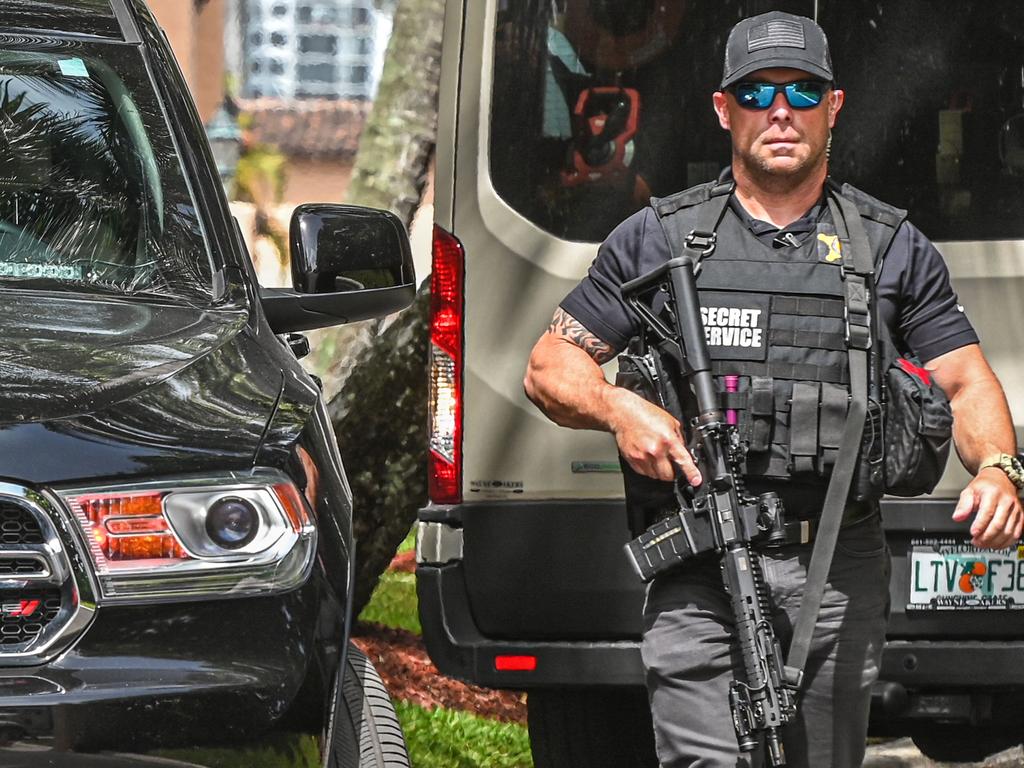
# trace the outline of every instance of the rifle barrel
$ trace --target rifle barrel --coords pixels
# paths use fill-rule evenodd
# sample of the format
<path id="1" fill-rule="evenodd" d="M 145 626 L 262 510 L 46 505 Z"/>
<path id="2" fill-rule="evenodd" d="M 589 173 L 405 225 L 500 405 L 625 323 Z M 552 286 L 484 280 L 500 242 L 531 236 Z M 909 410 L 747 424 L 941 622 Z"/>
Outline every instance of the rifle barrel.
<path id="1" fill-rule="evenodd" d="M 671 260 L 668 268 L 671 289 L 677 310 L 675 316 L 678 333 L 684 344 L 687 362 L 692 369 L 692 385 L 698 408 L 698 418 L 701 423 L 724 422 L 724 414 L 721 410 L 720 400 L 714 381 L 711 362 L 700 312 L 700 306 L 694 271 L 694 262 L 687 256 Z"/>

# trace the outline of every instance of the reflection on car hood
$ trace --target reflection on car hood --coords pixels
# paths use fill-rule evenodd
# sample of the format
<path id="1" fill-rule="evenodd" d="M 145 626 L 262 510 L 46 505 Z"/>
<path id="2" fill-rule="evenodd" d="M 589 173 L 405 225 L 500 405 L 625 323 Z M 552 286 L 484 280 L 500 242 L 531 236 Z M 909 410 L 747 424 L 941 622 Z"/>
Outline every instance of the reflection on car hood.
<path id="1" fill-rule="evenodd" d="M 108 301 L 79 301 L 48 297 L 46 301 L 0 303 L 0 322 L 5 329 L 0 345 L 0 476 L 32 483 L 82 482 L 97 477 L 118 478 L 251 468 L 282 391 L 283 373 L 246 327 L 247 313 L 244 309 L 197 310 L 193 308 Z"/>
<path id="2" fill-rule="evenodd" d="M 244 325 L 248 316 L 244 309 L 207 311 L 186 306 L 119 300 L 96 297 L 71 297 L 22 291 L 0 292 L 0 424 L 49 420 L 98 411 L 172 375 L 233 338 Z"/>

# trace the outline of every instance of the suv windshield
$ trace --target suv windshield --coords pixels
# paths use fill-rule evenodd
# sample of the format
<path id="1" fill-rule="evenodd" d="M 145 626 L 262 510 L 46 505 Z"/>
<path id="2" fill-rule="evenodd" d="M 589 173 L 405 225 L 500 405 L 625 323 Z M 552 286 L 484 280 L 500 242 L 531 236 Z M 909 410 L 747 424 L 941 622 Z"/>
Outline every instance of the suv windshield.
<path id="1" fill-rule="evenodd" d="M 179 157 L 139 50 L 121 45 L 82 45 L 65 54 L 0 48 L 0 286 L 51 290 L 98 291 L 129 295 L 152 294 L 207 301 L 212 295 L 212 266 L 198 215 L 179 161 Z"/>
<path id="2" fill-rule="evenodd" d="M 781 0 L 772 3 L 732 0 L 502 0 L 497 16 L 490 128 L 490 169 L 495 189 L 514 209 L 548 232 L 567 239 L 598 241 L 652 195 L 665 196 L 713 178 L 730 160 L 730 143 L 712 111 L 711 95 L 720 84 L 725 38 L 736 20 L 774 7 L 817 18 L 829 35 L 838 86 L 846 90 L 846 102 L 833 133 L 831 167 L 834 177 L 909 211 L 911 220 L 934 240 L 1018 239 L 1024 236 L 1024 42 L 1024 4 L 1016 0 L 936 4 L 927 0 Z"/>

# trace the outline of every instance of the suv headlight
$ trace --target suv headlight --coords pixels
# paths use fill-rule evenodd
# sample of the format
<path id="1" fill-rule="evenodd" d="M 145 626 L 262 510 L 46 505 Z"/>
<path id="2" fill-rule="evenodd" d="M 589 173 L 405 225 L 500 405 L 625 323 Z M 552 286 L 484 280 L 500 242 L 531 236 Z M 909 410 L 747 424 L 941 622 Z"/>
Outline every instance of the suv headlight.
<path id="1" fill-rule="evenodd" d="M 308 578 L 316 551 L 316 530 L 303 497 L 288 477 L 277 471 L 260 469 L 247 473 L 185 478 L 177 480 L 56 490 L 74 521 L 94 565 L 102 602 L 142 602 L 273 594 L 294 589 Z"/>

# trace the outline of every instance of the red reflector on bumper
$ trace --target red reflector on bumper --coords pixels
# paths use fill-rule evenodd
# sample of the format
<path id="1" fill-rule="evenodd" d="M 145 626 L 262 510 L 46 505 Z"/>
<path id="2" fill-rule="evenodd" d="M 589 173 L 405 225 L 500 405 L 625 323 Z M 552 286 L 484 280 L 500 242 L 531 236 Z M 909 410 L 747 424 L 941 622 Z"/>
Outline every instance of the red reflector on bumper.
<path id="1" fill-rule="evenodd" d="M 503 656 L 496 656 L 494 662 L 496 671 L 522 671 L 531 672 L 536 670 L 537 660 L 535 656 L 501 655 Z"/>

